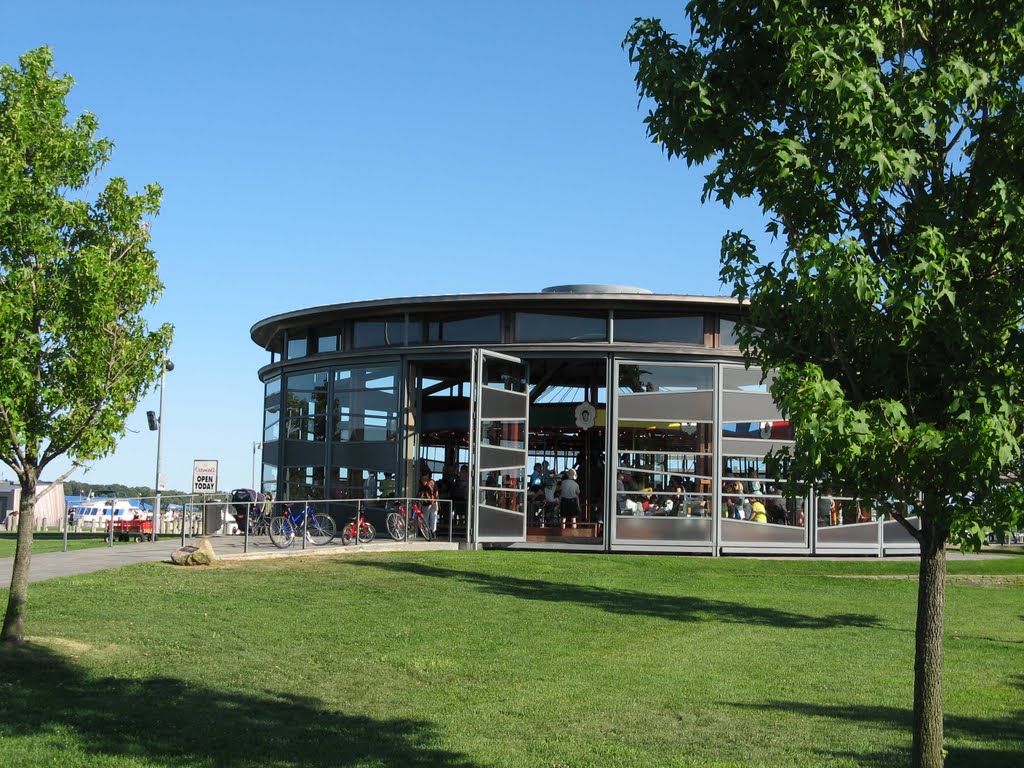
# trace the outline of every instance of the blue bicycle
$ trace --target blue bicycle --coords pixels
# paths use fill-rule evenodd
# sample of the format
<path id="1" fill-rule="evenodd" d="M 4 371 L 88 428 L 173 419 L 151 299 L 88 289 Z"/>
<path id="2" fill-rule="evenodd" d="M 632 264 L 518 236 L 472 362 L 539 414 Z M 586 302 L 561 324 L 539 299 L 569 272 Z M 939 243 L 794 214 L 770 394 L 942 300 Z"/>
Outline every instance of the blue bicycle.
<path id="1" fill-rule="evenodd" d="M 332 541 L 336 534 L 336 523 L 330 515 L 324 512 L 314 513 L 308 504 L 299 513 L 293 513 L 288 505 L 283 505 L 283 514 L 272 517 L 269 526 L 269 535 L 273 545 L 283 549 L 291 546 L 297 535 L 301 536 L 305 530 L 306 541 L 315 546 L 324 545 Z"/>

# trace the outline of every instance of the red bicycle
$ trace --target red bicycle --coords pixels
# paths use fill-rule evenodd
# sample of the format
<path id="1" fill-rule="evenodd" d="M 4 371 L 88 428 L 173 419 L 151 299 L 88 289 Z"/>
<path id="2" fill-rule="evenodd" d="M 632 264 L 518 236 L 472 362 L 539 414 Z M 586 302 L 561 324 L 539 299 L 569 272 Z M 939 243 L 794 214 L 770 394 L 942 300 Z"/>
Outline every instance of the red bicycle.
<path id="1" fill-rule="evenodd" d="M 406 507 L 399 503 L 397 511 L 389 512 L 387 519 L 387 526 L 390 536 L 397 541 L 404 541 L 407 534 L 408 516 Z M 428 541 L 432 540 L 432 535 L 424 515 L 418 503 L 414 501 L 412 505 L 413 520 L 421 536 Z"/>
<path id="2" fill-rule="evenodd" d="M 366 520 L 362 510 L 358 515 L 350 520 L 345 526 L 342 532 L 342 540 L 344 544 L 348 544 L 355 540 L 363 544 L 373 541 L 376 535 L 376 531 L 373 525 Z"/>

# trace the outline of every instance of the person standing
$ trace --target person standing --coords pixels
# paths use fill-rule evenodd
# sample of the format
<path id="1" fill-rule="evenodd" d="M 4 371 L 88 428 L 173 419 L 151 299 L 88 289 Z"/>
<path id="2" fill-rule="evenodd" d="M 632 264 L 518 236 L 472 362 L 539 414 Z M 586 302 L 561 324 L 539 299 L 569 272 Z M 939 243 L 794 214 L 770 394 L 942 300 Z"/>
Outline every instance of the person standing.
<path id="1" fill-rule="evenodd" d="M 419 497 L 425 501 L 426 522 L 433 536 L 436 532 L 438 513 L 438 492 L 437 485 L 433 479 L 429 470 L 425 468 L 421 474 L 419 490 Z"/>
<path id="2" fill-rule="evenodd" d="M 576 471 L 570 467 L 563 474 L 561 483 L 560 500 L 560 509 L 563 528 L 568 523 L 575 527 L 577 518 L 581 513 L 580 497 L 580 487 L 576 481 Z"/>

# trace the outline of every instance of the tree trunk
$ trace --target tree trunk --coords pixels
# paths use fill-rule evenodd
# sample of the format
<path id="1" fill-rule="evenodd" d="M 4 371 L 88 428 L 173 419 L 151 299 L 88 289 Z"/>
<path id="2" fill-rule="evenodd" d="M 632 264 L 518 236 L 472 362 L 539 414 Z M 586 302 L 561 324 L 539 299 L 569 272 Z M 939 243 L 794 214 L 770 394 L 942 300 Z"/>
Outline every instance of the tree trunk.
<path id="1" fill-rule="evenodd" d="M 36 494 L 36 480 L 33 472 L 19 478 L 21 483 L 21 497 L 19 505 L 19 514 L 17 542 L 7 607 L 0 639 L 5 645 L 21 645 L 24 641 L 24 623 L 27 605 L 28 580 L 31 560 Z"/>
<path id="2" fill-rule="evenodd" d="M 923 515 L 922 528 L 915 652 L 915 680 L 913 722 L 912 765 L 916 768 L 943 768 L 943 711 L 942 678 L 944 615 L 946 563 L 944 548 L 949 530 L 941 523 L 933 520 L 931 515 Z"/>

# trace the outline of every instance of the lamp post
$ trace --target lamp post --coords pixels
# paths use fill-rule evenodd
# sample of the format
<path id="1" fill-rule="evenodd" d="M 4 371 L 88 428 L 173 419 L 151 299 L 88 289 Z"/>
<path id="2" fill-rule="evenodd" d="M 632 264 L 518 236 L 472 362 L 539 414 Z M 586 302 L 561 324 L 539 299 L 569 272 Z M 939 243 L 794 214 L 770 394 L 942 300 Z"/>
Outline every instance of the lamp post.
<path id="1" fill-rule="evenodd" d="M 252 477 L 252 483 L 251 488 L 258 492 L 262 489 L 256 485 L 256 470 L 257 458 L 256 460 L 257 453 L 263 446 L 262 441 L 254 441 L 253 444 Z"/>
<path id="2" fill-rule="evenodd" d="M 159 532 L 161 489 L 161 460 L 163 407 L 165 383 L 165 373 L 174 370 L 174 363 L 165 357 L 161 371 L 160 384 L 159 416 L 151 411 L 147 413 L 150 429 L 157 431 L 157 444 L 155 489 L 156 493 L 152 521 L 152 528 L 151 541 L 157 541 Z"/>

